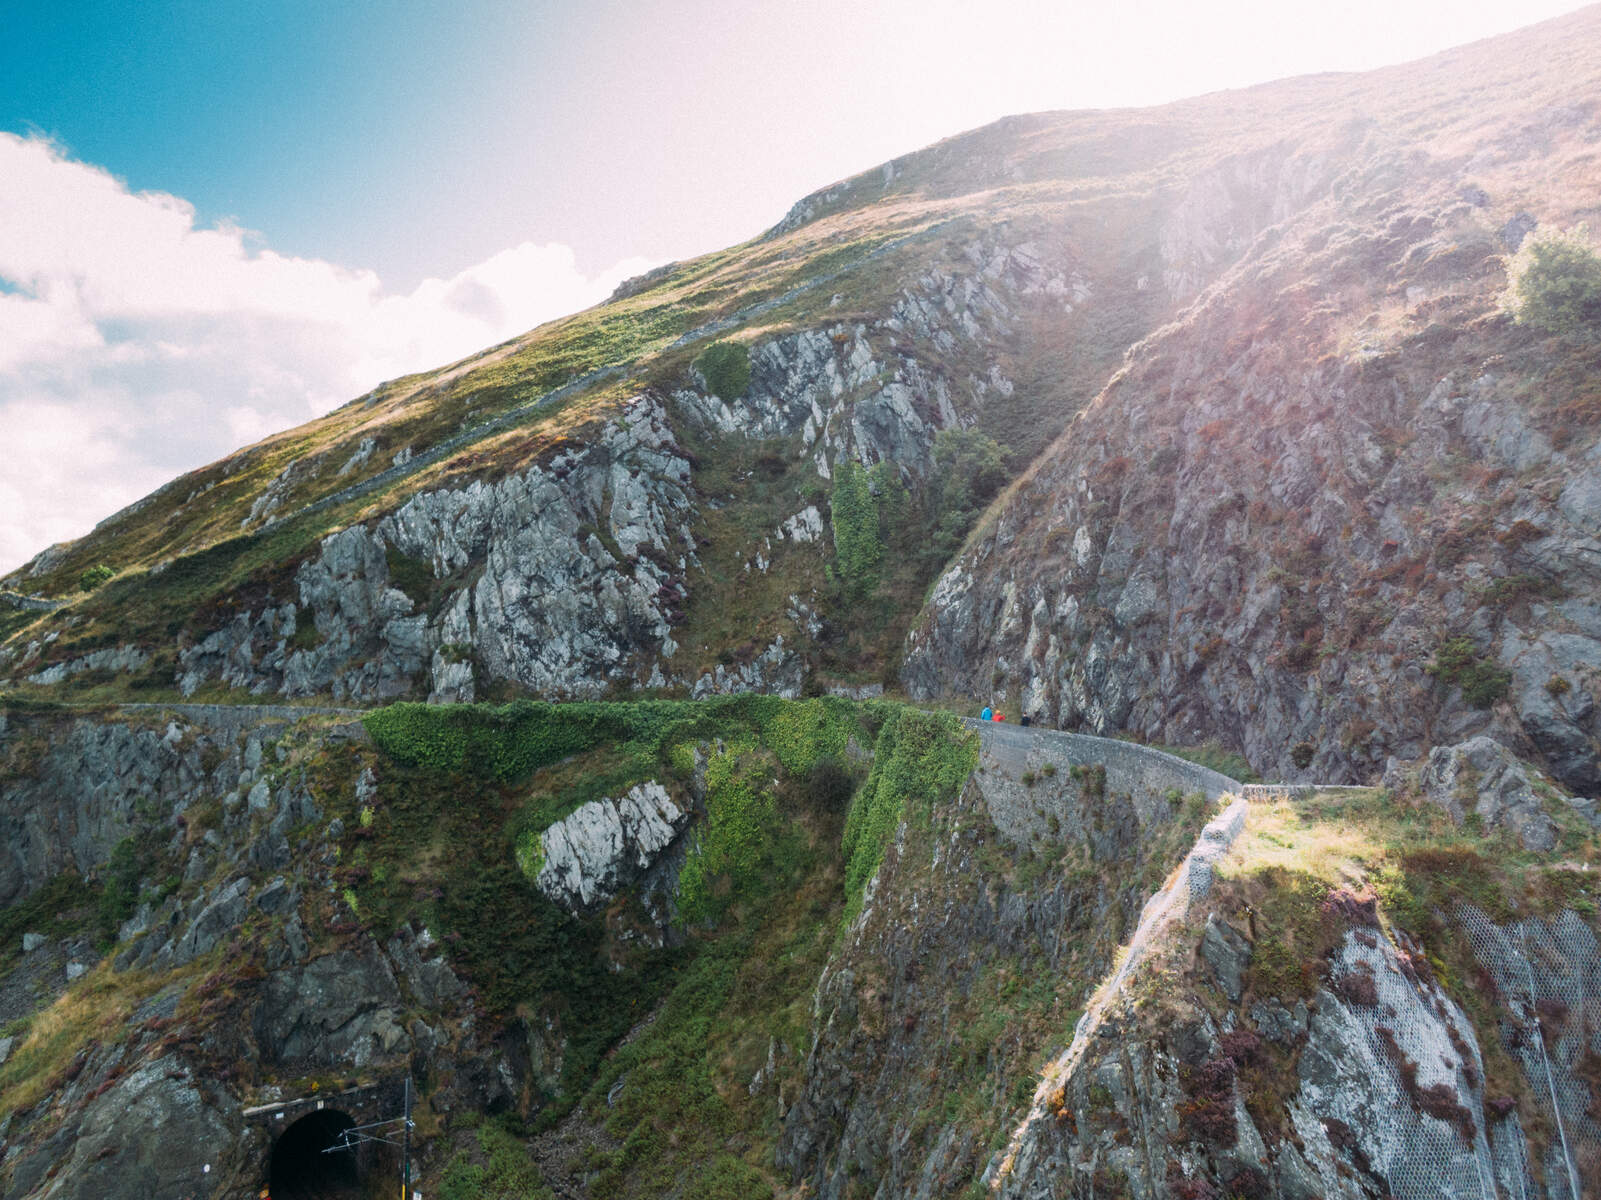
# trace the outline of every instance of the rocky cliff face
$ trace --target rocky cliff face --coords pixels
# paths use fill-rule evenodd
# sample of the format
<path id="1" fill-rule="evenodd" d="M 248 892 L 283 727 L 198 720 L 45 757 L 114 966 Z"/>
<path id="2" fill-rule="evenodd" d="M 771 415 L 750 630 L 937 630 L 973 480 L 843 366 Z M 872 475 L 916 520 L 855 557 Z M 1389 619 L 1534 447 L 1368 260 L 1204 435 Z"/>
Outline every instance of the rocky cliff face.
<path id="1" fill-rule="evenodd" d="M 1279 778 L 1374 781 L 1384 762 L 1483 731 L 1544 762 L 1575 791 L 1601 788 L 1595 680 L 1601 649 L 1596 606 L 1601 453 L 1583 389 L 1593 348 L 1515 330 L 1497 305 L 1508 203 L 1476 185 L 1486 160 L 1423 156 L 1399 174 L 1392 147 L 1374 133 L 1355 156 L 1370 172 L 1289 171 L 1304 187 L 1288 193 L 1273 177 L 1245 173 L 1237 185 L 1279 221 L 1176 321 L 1140 344 L 1119 376 L 1000 505 L 935 589 L 908 643 L 903 678 L 914 695 L 993 693 L 1045 723 L 1103 731 L 1126 729 L 1173 745 L 1215 740 L 1242 749 L 1259 770 Z M 1559 158 L 1599 134 L 1587 108 L 1557 124 L 1543 151 Z"/>
<path id="2" fill-rule="evenodd" d="M 221 1196 L 254 1194 L 277 1135 L 260 1117 L 315 1086 L 354 1097 L 412 1074 L 428 1108 L 414 1143 L 428 1188 L 472 1176 L 475 1113 L 504 1112 L 507 1131 L 554 1126 L 540 1141 L 495 1143 L 570 1195 L 653 1195 L 662 1187 L 804 1185 L 820 1196 L 1183 1196 L 1580 1196 L 1601 1160 L 1593 1091 L 1601 953 L 1592 911 L 1598 840 L 1587 810 L 1540 793 L 1538 773 L 1470 743 L 1393 774 L 1396 789 L 1235 800 L 1202 831 L 1227 783 L 1211 770 L 1125 743 L 989 725 L 972 771 L 946 796 L 904 773 L 948 753 L 937 741 L 890 749 L 889 796 L 906 795 L 856 905 L 842 894 L 834 840 L 870 826 L 878 776 L 840 811 L 840 764 L 862 756 L 886 710 L 818 700 L 790 705 L 721 700 L 710 705 L 420 709 L 369 718 L 380 745 L 346 715 L 208 707 L 101 715 L 8 711 L 3 786 L 20 830 L 0 982 L 0 1185 L 8 1198 L 180 1194 L 200 1160 L 212 1162 Z M 478 747 L 478 768 L 445 769 L 453 729 Z M 510 755 L 551 765 L 492 782 Z M 679 917 L 681 888 L 697 879 L 694 924 Z M 741 1147 L 736 1167 L 705 1139 Z M 141 1113 L 137 1136 L 114 1118 Z"/>
<path id="3" fill-rule="evenodd" d="M 502 679 L 551 695 L 595 695 L 645 651 L 673 654 L 667 616 L 679 576 L 694 556 L 689 467 L 672 436 L 660 399 L 641 395 L 604 427 L 592 444 L 495 483 L 419 493 L 388 518 L 330 535 L 295 577 L 295 596 L 239 616 L 179 654 L 182 687 L 186 695 L 212 677 L 257 693 L 377 700 L 410 694 L 426 679 L 434 700 L 472 700 L 475 661 L 487 679 Z M 409 568 L 414 596 L 393 585 L 394 556 Z M 302 625 L 315 632 L 297 640 Z"/>
<path id="4" fill-rule="evenodd" d="M 239 1087 L 252 1080 L 269 1102 L 284 1090 L 267 1080 L 395 1073 L 447 1051 L 458 1104 L 512 1095 L 526 1066 L 495 1073 L 506 1045 L 474 1030 L 476 1004 L 427 931 L 404 929 L 382 942 L 351 924 L 334 875 L 346 822 L 328 812 L 374 794 L 360 727 L 312 717 L 313 729 L 289 711 L 193 709 L 112 719 L 12 711 L 0 728 L 0 789 L 12 828 L 5 877 L 9 924 L 28 930 L 4 949 L 0 1011 L 11 1030 L 0 1065 L 6 1115 L 0 1119 L 0 1186 L 7 1197 L 191 1195 L 202 1163 L 211 1163 L 218 1194 L 251 1193 L 271 1131 L 243 1115 Z M 330 745 L 344 751 L 346 767 L 334 776 L 307 773 L 306 757 Z"/>
<path id="5" fill-rule="evenodd" d="M 1024 315 L 1041 307 L 1069 311 L 1090 292 L 1054 255 L 1026 242 L 1012 247 L 985 239 L 966 242 L 952 265 L 928 269 L 895 294 L 884 315 L 869 322 L 837 323 L 753 343 L 750 353 L 751 383 L 742 395 L 727 402 L 697 386 L 637 395 L 584 444 L 505 478 L 416 493 L 387 516 L 328 535 L 294 575 L 293 584 L 177 649 L 177 681 L 184 696 L 213 681 L 261 694 L 371 702 L 424 694 L 434 701 L 472 700 L 484 684 L 498 683 L 550 697 L 596 697 L 611 686 L 693 688 L 696 696 L 749 689 L 799 695 L 821 602 L 814 580 L 828 548 L 826 519 L 803 491 L 784 497 L 768 528 L 744 529 L 722 555 L 766 576 L 786 547 L 801 580 L 763 653 L 729 672 L 724 663 L 697 675 L 679 671 L 674 630 L 701 607 L 726 605 L 719 566 L 702 562 L 706 510 L 747 504 L 737 490 L 720 496 L 698 481 L 679 428 L 705 440 L 736 439 L 795 462 L 796 477 L 828 481 L 839 462 L 889 463 L 917 490 L 931 467 L 936 434 L 984 420 L 986 407 L 1008 408 L 1015 389 L 995 360 Z M 86 671 L 142 668 L 145 658 L 110 663 L 89 655 L 34 670 L 48 643 L 34 642 L 12 654 L 31 682 L 47 685 Z"/>
<path id="6" fill-rule="evenodd" d="M 1178 979 L 1193 953 L 1196 992 L 1186 996 L 1169 974 L 1160 995 L 1131 984 L 1135 996 L 1090 1030 L 1081 1054 L 1049 1068 L 1032 1112 L 1019 1128 L 994 1174 L 1001 1197 L 1039 1197 L 1113 1190 L 1135 1197 L 1219 1195 L 1397 1197 L 1579 1196 L 1594 1178 L 1598 1149 L 1586 1085 L 1568 1065 L 1587 1052 L 1588 1034 L 1573 1036 L 1565 1022 L 1539 1026 L 1535 1005 L 1556 1011 L 1556 995 L 1590 994 L 1594 931 L 1575 922 L 1567 938 L 1541 921 L 1533 935 L 1545 949 L 1525 952 L 1519 928 L 1497 929 L 1478 912 L 1462 914 L 1481 970 L 1499 989 L 1501 1026 L 1478 1030 L 1435 977 L 1420 946 L 1397 946 L 1367 909 L 1356 909 L 1356 927 L 1334 932 L 1322 964 L 1324 983 L 1306 1000 L 1264 997 L 1252 962 L 1253 942 L 1228 920 L 1209 914 L 1202 934 L 1176 937 Z M 1497 1092 L 1509 1079 L 1487 1077 L 1487 1049 L 1503 1056 L 1516 1047 L 1523 1099 Z M 1543 959 L 1554 973 L 1525 975 L 1525 964 Z"/>
<path id="7" fill-rule="evenodd" d="M 633 280 L 606 304 L 429 375 L 388 384 L 318 421 L 177 481 L 7 579 L 0 607 L 0 1192 L 6 1199 L 183 1195 L 209 1161 L 214 1195 L 251 1196 L 268 1178 L 274 1108 L 418 1083 L 421 1180 L 432 1194 L 895 1197 L 1506 1197 L 1584 1200 L 1601 1176 L 1601 969 L 1594 878 L 1601 861 L 1601 464 L 1593 341 L 1536 336 L 1501 312 L 1506 256 L 1531 232 L 1593 219 L 1601 9 L 1413 69 L 1289 82 L 1144 113 L 1054 114 L 1003 121 L 811 195 L 762 240 Z M 973 772 L 960 724 L 880 699 L 898 681 L 917 699 L 982 698 L 1040 725 L 1240 750 L 1263 775 L 1385 789 L 1256 791 L 1220 810 L 1230 779 L 1137 743 L 989 725 Z M 950 468 L 952 445 L 992 458 L 993 506 Z M 434 703 L 350 710 L 254 707 L 267 699 Z M 852 576 L 836 536 L 851 523 L 880 559 Z"/>
<path id="8" fill-rule="evenodd" d="M 1168 871 L 1197 825 L 1157 788 L 1107 789 L 1105 772 L 1073 767 L 1064 748 L 990 745 L 958 804 L 902 827 L 854 922 L 818 982 L 813 1002 L 813 1039 L 799 1093 L 788 1099 L 777 1163 L 821 1198 L 860 1195 L 935 1197 L 960 1194 L 987 1166 L 997 1132 L 1020 1111 L 1019 1086 L 1030 1083 L 1041 1049 L 1070 1032 L 1074 1017 L 1132 925 L 1152 885 Z"/>

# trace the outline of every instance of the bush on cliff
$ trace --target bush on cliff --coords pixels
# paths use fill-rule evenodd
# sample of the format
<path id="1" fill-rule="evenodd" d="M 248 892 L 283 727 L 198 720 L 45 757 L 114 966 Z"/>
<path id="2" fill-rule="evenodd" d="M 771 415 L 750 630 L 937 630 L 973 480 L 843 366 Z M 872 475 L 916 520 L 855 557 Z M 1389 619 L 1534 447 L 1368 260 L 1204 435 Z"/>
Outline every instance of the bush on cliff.
<path id="1" fill-rule="evenodd" d="M 734 401 L 743 396 L 749 385 L 750 371 L 748 349 L 742 344 L 724 341 L 712 344 L 696 360 L 694 364 L 703 377 L 710 392 L 725 401 Z"/>
<path id="2" fill-rule="evenodd" d="M 878 584 L 883 545 L 880 533 L 878 504 L 870 488 L 868 473 L 852 460 L 838 467 L 830 497 L 830 518 L 835 550 L 834 573 L 842 590 L 849 599 L 860 600 L 872 592 Z"/>
<path id="3" fill-rule="evenodd" d="M 1583 229 L 1567 233 L 1555 232 L 1529 238 L 1510 264 L 1508 305 L 1516 320 L 1548 333 L 1567 336 L 1601 333 L 1601 261 Z"/>
<path id="4" fill-rule="evenodd" d="M 98 564 L 84 570 L 81 574 L 79 580 L 79 587 L 82 592 L 92 592 L 115 576 L 115 570 L 104 564 Z"/>

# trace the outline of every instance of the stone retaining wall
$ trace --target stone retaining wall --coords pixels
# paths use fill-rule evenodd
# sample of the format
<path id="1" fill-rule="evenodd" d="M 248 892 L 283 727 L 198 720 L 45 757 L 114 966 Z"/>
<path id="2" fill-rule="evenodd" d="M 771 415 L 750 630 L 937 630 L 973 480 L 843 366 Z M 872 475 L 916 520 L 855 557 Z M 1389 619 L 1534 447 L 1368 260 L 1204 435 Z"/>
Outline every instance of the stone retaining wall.
<path id="1" fill-rule="evenodd" d="M 0 604 L 19 610 L 34 612 L 50 612 L 62 607 L 65 601 L 47 599 L 42 597 L 26 595 L 12 591 L 0 591 Z"/>
<path id="2" fill-rule="evenodd" d="M 1201 792 L 1211 799 L 1244 792 L 1244 785 L 1219 772 L 1159 750 L 1136 743 L 1090 735 L 967 719 L 967 724 L 981 733 L 988 751 L 999 749 L 1025 750 L 1032 746 L 1047 746 L 1067 762 L 1077 766 L 1102 765 L 1106 771 L 1109 792 L 1164 791 L 1173 787 L 1184 793 Z"/>

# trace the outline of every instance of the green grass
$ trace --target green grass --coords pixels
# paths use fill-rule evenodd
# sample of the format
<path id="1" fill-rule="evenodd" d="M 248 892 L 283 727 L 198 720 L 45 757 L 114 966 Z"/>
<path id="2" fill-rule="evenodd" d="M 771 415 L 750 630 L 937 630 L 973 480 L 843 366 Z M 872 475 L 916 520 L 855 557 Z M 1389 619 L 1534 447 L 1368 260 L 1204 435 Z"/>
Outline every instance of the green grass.
<path id="1" fill-rule="evenodd" d="M 498 1124 L 488 1123 L 479 1126 L 474 1132 L 476 1145 L 472 1151 L 459 1151 L 447 1166 L 441 1180 L 439 1194 L 442 1200 L 553 1200 L 553 1193 L 543 1183 L 523 1144 Z"/>
<path id="2" fill-rule="evenodd" d="M 1242 783 L 1257 783 L 1263 781 L 1242 754 L 1226 749 L 1213 741 L 1199 746 L 1185 747 L 1152 743 L 1152 747 L 1211 769 Z"/>
<path id="3" fill-rule="evenodd" d="M 452 961 L 475 986 L 491 1013 L 547 1013 L 567 1039 L 559 1086 L 543 1100 L 542 1124 L 560 1118 L 589 1086 L 610 1047 L 663 997 L 729 955 L 738 963 L 745 951 L 717 949 L 727 940 L 790 918 L 794 895 L 812 894 L 810 926 L 832 929 L 844 897 L 838 878 L 840 823 L 839 781 L 815 783 L 820 764 L 837 764 L 852 744 L 872 746 L 876 730 L 900 710 L 890 705 L 860 705 L 831 698 L 793 702 L 749 694 L 704 702 L 664 701 L 438 706 L 399 703 L 365 718 L 378 753 L 389 759 L 368 821 L 349 811 L 340 867 L 360 921 L 380 935 L 410 920 L 443 935 Z M 593 917 L 572 917 L 549 902 L 534 886 L 542 830 L 583 802 L 619 794 L 641 779 L 656 778 L 682 799 L 688 791 L 697 746 L 706 747 L 706 823 L 681 879 L 682 920 L 695 933 L 670 949 L 615 934 L 646 919 L 630 900 Z M 352 767 L 326 759 L 316 767 L 324 793 L 339 794 L 335 778 Z M 903 717 L 914 726 L 923 716 L 909 710 Z M 935 751 L 936 730 L 930 729 L 925 745 Z"/>
<path id="4" fill-rule="evenodd" d="M 847 922 L 859 911 L 863 889 L 882 861 L 886 847 L 904 815 L 925 820 L 935 804 L 951 802 L 977 765 L 978 738 L 951 714 L 892 708 L 876 743 L 872 772 L 853 800 L 847 816 L 841 849 L 846 862 Z"/>

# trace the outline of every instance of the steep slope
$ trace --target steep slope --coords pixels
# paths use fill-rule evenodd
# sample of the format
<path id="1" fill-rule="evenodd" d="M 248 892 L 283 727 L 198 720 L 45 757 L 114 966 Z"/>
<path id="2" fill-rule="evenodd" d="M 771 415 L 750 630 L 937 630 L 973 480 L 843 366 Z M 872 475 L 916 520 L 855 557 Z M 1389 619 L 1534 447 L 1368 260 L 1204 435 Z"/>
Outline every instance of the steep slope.
<path id="1" fill-rule="evenodd" d="M 1330 109 L 1348 144 L 1295 144 L 1284 174 L 1316 183 L 1179 317 L 1131 349 L 1127 365 L 1005 498 L 936 588 L 908 647 L 903 677 L 912 695 L 990 693 L 1047 722 L 1189 745 L 1212 739 L 1243 750 L 1258 770 L 1281 778 L 1375 781 L 1386 760 L 1484 731 L 1546 762 L 1572 789 L 1601 790 L 1595 673 L 1601 664 L 1597 539 L 1601 532 L 1601 413 L 1596 404 L 1597 347 L 1593 337 L 1554 338 L 1514 325 L 1500 308 L 1505 255 L 1537 224 L 1566 229 L 1597 216 L 1601 83 L 1593 9 L 1560 24 L 1365 79 Z M 1279 174 L 1243 160 L 1195 189 L 1198 200 L 1233 189 L 1263 207 L 1283 193 Z M 1453 104 L 1433 90 L 1469 72 Z"/>
<path id="2" fill-rule="evenodd" d="M 714 1131 L 760 1139 L 766 1107 L 723 1100 L 727 1072 L 754 1071 L 774 1034 L 799 1045 L 807 995 L 848 897 L 837 860 L 846 806 L 874 750 L 935 803 L 968 774 L 972 756 L 954 720 L 841 701 L 744 697 L 698 704 L 396 707 L 367 715 L 258 707 L 147 708 L 91 713 L 49 707 L 0 710 L 0 782 L 7 833 L 0 884 L 0 1195 L 130 1197 L 191 1195 L 203 1163 L 213 1165 L 211 1196 L 279 1194 L 275 1147 L 318 1098 L 350 1120 L 394 1119 L 408 1071 L 425 1101 L 413 1142 L 428 1190 L 473 1173 L 478 1120 L 498 1113 L 519 1136 L 550 1126 L 599 1088 L 598 1107 L 641 1127 L 694 1110 L 707 1125 L 678 1128 L 667 1169 L 688 1186 L 716 1175 Z M 650 1083 L 660 1055 L 706 1054 L 718 1054 L 717 1087 L 675 1070 Z M 653 1057 L 622 1071 L 628 1049 L 603 1057 L 649 1013 L 668 1044 L 637 1028 L 632 1043 Z M 886 831 L 846 830 L 866 874 L 876 868 Z M 934 754 L 914 764 L 891 748 L 896 737 L 921 736 Z M 375 1179 L 399 1165 L 375 1150 L 360 1172 Z M 635 1107 L 655 1087 L 672 1095 L 667 1108 Z M 686 1023 L 720 1018 L 685 1050 Z"/>
<path id="3" fill-rule="evenodd" d="M 1141 928 L 1134 957 L 1116 988 L 1107 988 L 1070 1049 L 1047 1067 L 1030 1111 L 993 1165 L 995 1195 L 1010 1198 L 1068 1195 L 1406 1198 L 1592 1195 L 1601 1167 L 1601 1127 L 1595 1123 L 1595 1009 L 1601 959 L 1594 920 L 1570 907 L 1587 885 L 1571 863 L 1551 863 L 1463 838 L 1415 796 L 1345 792 L 1251 804 L 1238 844 L 1211 871 L 1212 886 L 1199 890 L 1180 878 L 1176 903 Z M 1595 845 L 1593 836 L 1571 827 L 1564 832 L 1570 846 Z"/>
<path id="4" fill-rule="evenodd" d="M 997 485 L 1035 465 L 993 528 L 1018 530 L 1032 562 L 1055 571 L 1081 526 L 1112 587 L 1127 543 L 1144 550 L 1205 500 L 1186 481 L 1238 476 L 1247 510 L 1266 461 L 1276 462 L 1267 518 L 1230 534 L 1302 544 L 1362 523 L 1301 518 L 1314 493 L 1401 486 L 1462 452 L 1420 396 L 1497 353 L 1509 356 L 1491 389 L 1542 392 L 1540 412 L 1485 397 L 1502 422 L 1523 411 L 1544 440 L 1488 429 L 1527 474 L 1549 441 L 1548 476 L 1577 468 L 1592 441 L 1583 354 L 1508 331 L 1491 316 L 1505 250 L 1532 221 L 1566 228 L 1593 204 L 1593 11 L 1385 73 L 1295 80 L 1151 110 L 1016 117 L 920 151 L 808 197 L 763 238 L 626 284 L 611 302 L 434 373 L 393 382 L 319 420 L 188 475 L 10 577 L 0 670 L 12 686 L 105 697 L 258 694 L 356 699 L 598 694 L 650 687 L 676 694 L 896 684 L 928 692 L 1027 688 L 1033 712 L 1163 737 L 1214 736 L 1276 763 L 1258 731 L 1288 711 L 1324 770 L 1358 772 L 1364 754 L 1334 748 L 1356 737 L 1372 762 L 1427 735 L 1420 723 L 1302 712 L 1304 685 L 1260 670 L 1260 644 L 1301 642 L 1305 617 L 1256 632 L 1251 657 L 1217 666 L 1204 688 L 1162 680 L 1141 637 L 1097 705 L 1072 700 L 1095 671 L 1081 664 L 1079 682 L 1030 683 L 995 567 L 976 586 L 973 615 L 950 602 L 973 557 L 942 588 L 923 632 L 903 638 L 927 589 Z M 1207 644 L 1261 587 L 1259 562 L 1195 619 L 1162 628 L 1167 642 Z M 1045 515 L 1093 484 L 1092 505 L 1150 495 L 1149 525 L 1112 537 L 1116 519 L 1091 514 L 1065 533 Z M 1590 719 L 1547 703 L 1530 735 L 1553 763 L 1583 756 Z M 1567 572 L 1593 491 L 1570 488 L 1544 571 Z M 1375 434 L 1361 442 L 1342 424 L 1318 457 L 1302 435 L 1334 398 Z M 1580 661 L 1546 640 L 1520 670 L 1520 695 Z M 1172 538 L 1174 576 L 1207 574 L 1216 559 L 1201 524 L 1190 541 Z M 1272 699 L 1253 723 L 1209 696 L 1258 676 Z M 1419 548 L 1388 531 L 1353 550 L 1352 571 L 1382 554 L 1415 560 Z M 1582 612 L 1518 626 L 1530 640 L 1586 629 Z M 1123 607 L 1130 621 L 1157 603 L 1182 612 L 1195 598 L 1183 587 Z M 1040 624 L 1035 647 L 1082 633 L 1067 617 Z M 1017 603 L 1064 605 L 1030 581 Z M 1487 499 L 1482 479 L 1460 478 L 1463 503 Z M 1399 572 L 1400 609 L 1412 606 L 1420 581 Z M 1397 676 L 1372 665 L 1375 687 L 1398 697 Z M 875 469 L 867 498 L 848 463 Z M 1166 505 L 1161 485 L 1171 479 L 1189 489 Z M 1098 662 L 1123 641 L 1092 642 Z M 1067 424 L 1099 392 L 1095 414 Z"/>
<path id="5" fill-rule="evenodd" d="M 388 1190 L 397 1163 L 381 1146 L 318 1166 L 341 1127 L 397 1116 L 403 1080 L 416 1083 L 416 1182 L 433 1197 L 771 1197 L 1586 1198 L 1601 1177 L 1601 973 L 1595 883 L 1601 852 L 1597 778 L 1601 457 L 1594 340 L 1538 336 L 1501 313 L 1507 252 L 1535 227 L 1567 229 L 1596 214 L 1601 8 L 1401 69 L 1297 80 L 1148 111 L 1014 117 L 808 196 L 763 238 L 626 284 L 611 302 L 434 373 L 401 381 L 179 481 L 7 579 L 0 628 L 0 1197 L 253 1196 L 283 1176 L 349 1192 L 347 1169 Z M 889 684 L 924 700 L 983 697 L 1048 724 L 1241 749 L 1263 773 L 1384 785 L 1283 795 L 1129 741 L 959 719 L 863 696 Z"/>
<path id="6" fill-rule="evenodd" d="M 0 1190 L 7 1199 L 189 1195 L 209 1162 L 211 1196 L 246 1197 L 295 1175 L 327 1189 L 343 1178 L 316 1153 L 338 1123 L 393 1120 L 407 1075 L 417 1087 L 414 1178 L 427 1195 L 465 1196 L 775 1196 L 802 1184 L 816 1197 L 1153 1196 L 1582 1196 L 1601 1159 L 1594 1066 L 1601 1049 L 1595 879 L 1601 844 L 1582 810 L 1532 790 L 1512 807 L 1506 779 L 1428 769 L 1389 792 L 1234 799 L 1216 772 L 1127 742 L 961 722 L 889 704 L 742 696 L 698 703 L 395 707 L 367 713 L 197 706 L 99 712 L 13 707 L 0 714 L 0 785 L 7 799 L 0 958 Z M 395 1177 L 394 1153 L 374 1147 L 354 1168 L 374 1187 Z M 1549 849 L 1529 850 L 1522 829 L 1548 825 Z"/>
<path id="7" fill-rule="evenodd" d="M 76 544 L 52 549 L 7 583 L 72 603 L 49 616 L 20 610 L 9 621 L 8 669 L 15 683 L 83 688 L 82 674 L 110 670 L 146 692 L 217 684 L 285 695 L 464 697 L 494 685 L 555 695 L 596 695 L 608 686 L 772 684 L 757 657 L 770 646 L 786 681 L 819 663 L 817 611 L 834 607 L 823 571 L 820 506 L 840 462 L 884 463 L 921 498 L 940 430 L 978 426 L 1010 445 L 1021 463 L 1098 387 L 1125 346 L 1151 326 L 1161 308 L 1135 289 L 1150 249 L 1136 235 L 1112 245 L 1090 241 L 1108 201 L 1048 175 L 1004 189 L 937 198 L 910 190 L 646 279 L 613 302 L 426 378 L 397 381 L 325 418 L 173 483 Z M 915 565 L 902 597 L 867 632 L 872 658 L 894 646 L 933 563 Z M 997 177 L 1029 153 L 1030 121 L 957 140 L 989 154 Z M 720 399 L 694 363 L 719 340 L 737 346 L 741 379 Z M 1034 353 L 1041 324 L 1070 339 L 1081 362 Z M 85 599 L 76 592 L 83 570 L 102 563 L 118 576 Z M 1105 135 L 1043 124 L 1065 146 Z M 568 595 L 552 608 L 545 601 L 558 580 Z M 566 642 L 542 658 L 528 643 Z"/>

